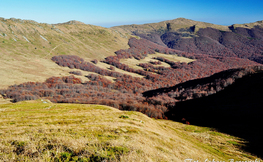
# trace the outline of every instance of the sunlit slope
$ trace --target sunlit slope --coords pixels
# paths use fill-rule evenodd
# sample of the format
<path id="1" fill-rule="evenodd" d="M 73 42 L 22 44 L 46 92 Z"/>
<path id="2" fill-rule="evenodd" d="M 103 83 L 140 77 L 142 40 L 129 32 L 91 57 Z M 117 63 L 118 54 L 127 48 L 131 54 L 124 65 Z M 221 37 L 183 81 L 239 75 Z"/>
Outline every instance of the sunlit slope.
<path id="1" fill-rule="evenodd" d="M 146 34 L 150 33 L 163 34 L 168 31 L 175 32 L 173 31 L 182 32 L 197 32 L 200 28 L 204 28 L 209 27 L 219 29 L 224 31 L 228 31 L 229 30 L 227 26 L 213 24 L 204 22 L 196 21 L 188 19 L 182 18 L 176 18 L 178 19 L 164 21 L 156 23 L 151 23 L 140 25 L 132 24 L 134 25 L 124 25 L 120 26 L 112 27 L 112 29 L 117 30 L 124 33 L 128 33 L 132 34 L 133 33 Z"/>
<path id="2" fill-rule="evenodd" d="M 263 27 L 263 20 L 259 21 L 253 22 L 251 23 L 239 24 L 235 24 L 231 25 L 235 28 L 237 27 L 248 28 L 252 28 L 256 26 Z"/>
<path id="3" fill-rule="evenodd" d="M 50 59 L 53 55 L 77 55 L 86 58 L 101 60 L 108 56 L 113 55 L 116 50 L 128 48 L 127 42 L 128 42 L 129 35 L 124 35 L 116 31 L 102 27 L 84 24 L 76 21 L 71 21 L 67 23 L 54 25 L 48 24 L 38 23 L 34 21 L 15 19 L 6 19 L 0 18 L 0 72 L 1 74 L 0 78 L 1 82 L 0 88 L 6 87 L 9 85 L 21 83 L 27 81 L 43 81 L 47 78 L 54 75 L 58 75 L 65 70 L 57 67 Z"/>
<path id="4" fill-rule="evenodd" d="M 0 161 L 8 161 L 12 159 L 16 161 L 48 161 L 52 160 L 73 161 L 89 160 L 100 161 L 106 160 L 113 161 L 174 161 L 178 162 L 188 158 L 203 161 L 206 159 L 227 160 L 229 159 L 242 160 L 254 159 L 257 158 L 240 151 L 239 147 L 243 142 L 231 136 L 214 131 L 208 128 L 186 125 L 179 123 L 166 120 L 158 120 L 152 119 L 138 112 L 133 112 L 121 111 L 107 106 L 91 105 L 61 104 L 54 104 L 41 100 L 11 104 L 6 104 L 0 105 Z"/>
<path id="5" fill-rule="evenodd" d="M 176 18 L 178 19 L 169 20 L 156 23 L 151 23 L 139 25 L 135 24 L 129 25 L 124 25 L 112 27 L 112 29 L 125 33 L 134 34 L 134 33 L 139 34 L 147 34 L 152 33 L 159 34 L 163 34 L 168 31 L 170 32 L 189 33 L 193 33 L 191 34 L 198 32 L 200 28 L 208 28 L 206 27 L 217 29 L 223 31 L 230 31 L 229 26 L 219 25 L 205 22 L 197 21 L 192 20 L 183 18 Z M 262 27 L 263 25 L 263 21 L 259 21 L 255 22 L 242 24 L 235 24 L 231 25 L 235 28 L 237 27 L 250 28 L 248 29 L 258 26 Z"/>

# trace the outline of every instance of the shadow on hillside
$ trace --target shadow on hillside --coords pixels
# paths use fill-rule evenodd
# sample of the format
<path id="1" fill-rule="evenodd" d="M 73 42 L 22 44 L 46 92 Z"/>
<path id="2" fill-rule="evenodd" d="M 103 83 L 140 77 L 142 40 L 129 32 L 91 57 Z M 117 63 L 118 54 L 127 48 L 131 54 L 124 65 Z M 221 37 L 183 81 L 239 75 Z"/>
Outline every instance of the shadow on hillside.
<path id="1" fill-rule="evenodd" d="M 250 75 L 246 76 L 241 79 L 236 80 L 236 82 L 222 91 L 210 96 L 197 99 L 189 100 L 181 102 L 178 102 L 176 106 L 166 113 L 167 117 L 172 120 L 181 122 L 181 119 L 184 118 L 188 121 L 193 125 L 208 127 L 212 127 L 216 129 L 221 132 L 229 134 L 243 139 L 248 142 L 243 148 L 244 150 L 249 152 L 259 157 L 263 158 L 263 152 L 262 148 L 263 144 L 263 133 L 262 129 L 263 119 L 263 72 Z"/>
<path id="2" fill-rule="evenodd" d="M 215 80 L 220 79 L 226 79 L 230 76 L 233 75 L 234 72 L 240 71 L 240 69 L 232 69 L 217 73 L 211 76 L 199 79 L 196 79 L 184 82 L 176 85 L 172 87 L 161 88 L 147 91 L 143 93 L 143 96 L 146 97 L 151 97 L 156 96 L 163 93 L 168 93 L 168 92 L 176 90 L 176 88 L 182 89 L 182 88 L 186 89 L 187 88 L 192 88 L 197 86 L 198 85 L 204 85 L 206 84 L 215 82 Z"/>

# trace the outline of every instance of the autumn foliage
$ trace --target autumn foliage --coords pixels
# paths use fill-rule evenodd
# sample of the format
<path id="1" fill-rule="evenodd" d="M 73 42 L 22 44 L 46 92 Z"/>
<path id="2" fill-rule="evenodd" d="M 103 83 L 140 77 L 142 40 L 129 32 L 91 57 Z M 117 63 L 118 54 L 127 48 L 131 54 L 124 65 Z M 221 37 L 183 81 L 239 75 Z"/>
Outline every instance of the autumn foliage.
<path id="1" fill-rule="evenodd" d="M 245 58 L 234 57 L 234 56 L 225 57 L 218 55 L 207 55 L 184 52 L 168 48 L 164 46 L 158 45 L 145 39 L 130 38 L 129 43 L 130 49 L 116 51 L 116 56 L 110 56 L 105 58 L 104 62 L 110 65 L 110 69 L 103 69 L 97 66 L 97 60 L 90 61 L 84 61 L 84 59 L 73 55 L 64 55 L 51 57 L 53 61 L 60 66 L 92 72 L 97 74 L 90 74 L 86 76 L 90 81 L 84 82 L 73 75 L 82 75 L 80 71 L 71 71 L 72 76 L 60 77 L 52 77 L 41 83 L 30 82 L 11 86 L 5 90 L 1 90 L 1 94 L 5 97 L 13 99 L 13 103 L 24 100 L 33 100 L 39 98 L 46 98 L 53 102 L 64 103 L 103 104 L 123 110 L 139 111 L 146 114 L 151 117 L 158 118 L 166 118 L 165 113 L 176 105 L 176 102 L 189 99 L 198 98 L 218 92 L 227 86 L 232 84 L 236 79 L 262 68 L 258 66 L 259 64 Z M 189 63 L 174 62 L 162 57 L 154 57 L 155 61 L 137 64 L 144 69 L 134 69 L 125 64 L 120 63 L 119 59 L 134 58 L 139 60 L 145 58 L 148 54 L 152 54 L 156 52 L 175 55 L 194 59 L 194 61 Z M 215 75 L 219 77 L 213 77 L 197 84 L 192 80 L 196 80 L 207 77 L 222 71 L 237 68 L 239 69 L 227 71 Z M 135 77 L 115 71 L 115 68 L 117 68 L 144 76 L 144 78 Z M 161 64 L 162 61 L 170 65 L 170 67 L 156 66 Z M 105 76 L 115 77 L 115 83 L 109 80 Z M 243 68 L 248 66 L 255 66 L 257 67 Z"/>
<path id="2" fill-rule="evenodd" d="M 263 63 L 263 55 L 262 57 L 263 49 L 263 28 L 256 26 L 250 29 L 249 28 L 235 27 L 229 27 L 230 31 L 223 31 L 216 29 L 208 27 L 209 28 L 199 29 L 196 37 L 189 38 L 185 39 L 181 34 L 174 32 L 168 32 L 160 36 L 163 42 L 170 48 L 179 50 L 190 53 L 202 54 L 204 55 L 226 57 L 232 57 L 245 58 L 259 63 Z"/>

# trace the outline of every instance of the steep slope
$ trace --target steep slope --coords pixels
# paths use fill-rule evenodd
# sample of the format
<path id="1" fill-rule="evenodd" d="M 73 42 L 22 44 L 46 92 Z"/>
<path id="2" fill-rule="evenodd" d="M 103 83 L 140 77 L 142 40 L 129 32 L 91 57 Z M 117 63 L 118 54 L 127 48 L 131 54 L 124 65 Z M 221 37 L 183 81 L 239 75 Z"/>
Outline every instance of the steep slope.
<path id="1" fill-rule="evenodd" d="M 199 98 L 203 96 L 207 96 L 213 94 L 222 90 L 226 87 L 232 84 L 238 79 L 243 77 L 249 74 L 252 74 L 256 72 L 260 72 L 263 70 L 263 66 L 256 66 L 254 67 L 248 67 L 244 68 L 232 69 L 220 72 L 210 76 L 199 79 L 195 79 L 184 82 L 176 85 L 172 87 L 168 87 L 156 89 L 150 91 L 146 91 L 142 94 L 146 97 L 154 97 L 165 94 L 178 100 L 186 100 L 195 98 Z"/>
<path id="2" fill-rule="evenodd" d="M 176 18 L 178 19 L 164 21 L 157 23 L 152 23 L 140 25 L 134 25 L 136 24 L 131 25 L 127 25 L 112 27 L 112 29 L 120 31 L 124 33 L 126 32 L 130 34 L 135 34 L 133 33 L 140 34 L 150 34 L 154 33 L 159 34 L 163 34 L 168 31 L 173 32 L 187 32 L 192 33 L 196 32 L 201 28 L 205 28 L 209 27 L 226 31 L 230 31 L 229 30 L 227 26 L 217 25 L 209 23 L 197 21 L 192 20 L 183 18 Z"/>
<path id="3" fill-rule="evenodd" d="M 154 34 L 161 35 L 167 32 L 174 32 L 181 33 L 185 36 L 183 37 L 188 37 L 195 36 L 196 32 L 198 32 L 200 29 L 209 28 L 217 29 L 221 31 L 230 31 L 234 28 L 240 27 L 244 28 L 249 29 L 256 27 L 256 26 L 263 27 L 263 21 L 259 21 L 251 23 L 239 24 L 234 24 L 230 26 L 226 26 L 213 24 L 204 22 L 196 21 L 188 19 L 182 18 L 176 18 L 178 19 L 164 21 L 157 23 L 151 23 L 140 25 L 133 24 L 131 25 L 127 25 L 117 26 L 110 28 L 119 31 L 123 33 L 135 34 L 136 35 L 141 35 L 144 37 L 151 36 L 147 38 L 155 37 Z"/>
<path id="4" fill-rule="evenodd" d="M 193 38 L 189 38 L 187 39 L 183 38 L 180 34 L 169 32 L 162 35 L 161 38 L 166 45 L 171 48 L 184 51 L 186 52 L 204 54 L 213 56 L 234 57 L 243 58 L 247 58 L 251 60 L 259 63 L 263 63 L 263 55 L 262 57 L 263 51 L 263 28 L 257 26 L 251 29 L 243 28 L 237 27 L 239 28 L 232 29 L 232 31 L 221 31 L 217 29 L 209 28 L 201 29 L 197 32 L 197 36 Z"/>
<path id="5" fill-rule="evenodd" d="M 124 33 L 127 33 L 136 35 L 149 40 L 160 45 L 165 46 L 166 46 L 160 38 L 160 36 L 168 32 L 174 32 L 179 33 L 184 37 L 194 37 L 196 32 L 201 28 L 211 27 L 225 31 L 229 31 L 228 27 L 227 26 L 217 25 L 209 23 L 201 22 L 183 18 L 177 18 L 177 19 L 159 22 L 160 23 L 153 23 L 141 25 L 134 25 L 136 24 L 131 25 L 127 25 L 112 27 L 111 29 Z"/>
<path id="6" fill-rule="evenodd" d="M 263 25 L 262 21 L 258 21 L 254 23 L 244 24 L 236 24 L 229 26 L 223 26 L 190 20 L 182 18 L 178 18 L 178 19 L 156 23 L 140 25 L 130 25 L 114 27 L 112 29 L 118 30 L 124 32 L 136 35 L 149 40 L 163 46 L 166 46 L 173 49 L 180 50 L 186 52 L 200 54 L 205 54 L 213 56 L 247 58 L 251 60 L 259 63 L 263 63 L 263 45 Z"/>
<path id="7" fill-rule="evenodd" d="M 11 158 L 15 161 L 126 161 L 171 161 L 178 162 L 187 159 L 192 159 L 202 161 L 209 160 L 228 161 L 228 159 L 243 160 L 251 160 L 260 159 L 240 150 L 239 146 L 244 144 L 243 140 L 221 133 L 209 128 L 186 125 L 179 123 L 166 120 L 158 120 L 152 119 L 138 112 L 134 112 L 120 111 L 111 107 L 95 105 L 57 104 L 53 104 L 43 100 L 36 100 L 38 101 L 23 102 L 11 104 L 0 105 L 0 161 L 10 161 Z"/>
<path id="8" fill-rule="evenodd" d="M 238 79 L 231 85 L 227 87 L 223 90 L 212 95 L 205 97 L 190 100 L 177 103 L 175 107 L 171 109 L 167 114 L 169 118 L 180 122 L 183 117 L 192 124 L 197 125 L 211 127 L 216 128 L 222 132 L 233 135 L 237 137 L 243 138 L 248 141 L 247 146 L 243 147 L 250 152 L 255 154 L 263 158 L 262 150 L 261 148 L 263 143 L 262 136 L 262 131 L 260 131 L 263 120 L 262 121 L 263 111 L 262 107 L 263 103 L 262 96 L 263 88 L 262 84 L 263 82 L 263 70 L 247 75 L 242 78 Z"/>
<path id="9" fill-rule="evenodd" d="M 0 72 L 1 74 L 0 79 L 1 81 L 0 88 L 6 87 L 12 84 L 18 84 L 27 81 L 43 81 L 47 78 L 53 76 L 66 75 L 69 70 L 64 68 L 60 68 L 51 61 L 50 58 L 55 55 L 76 55 L 92 59 L 103 59 L 108 56 L 113 55 L 116 50 L 128 48 L 127 44 L 129 35 L 124 35 L 118 32 L 105 28 L 97 26 L 84 24 L 84 23 L 73 21 L 61 24 L 44 24 L 29 20 L 13 19 L 15 18 L 8 19 L 0 18 L 0 65 L 1 63 Z"/>

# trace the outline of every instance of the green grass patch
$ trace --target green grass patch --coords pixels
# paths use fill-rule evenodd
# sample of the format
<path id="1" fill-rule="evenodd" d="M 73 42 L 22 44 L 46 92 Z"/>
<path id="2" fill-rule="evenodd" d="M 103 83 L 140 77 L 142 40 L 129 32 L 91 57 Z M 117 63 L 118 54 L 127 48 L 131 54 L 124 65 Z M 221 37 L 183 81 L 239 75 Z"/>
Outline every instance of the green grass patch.
<path id="1" fill-rule="evenodd" d="M 185 126 L 184 130 L 190 132 L 201 133 L 211 131 L 213 130 L 213 128 L 203 127 L 198 127 L 190 125 L 186 125 L 188 126 Z"/>
<path id="2" fill-rule="evenodd" d="M 241 146 L 244 145 L 235 141 L 227 141 L 228 143 L 236 146 Z"/>
<path id="3" fill-rule="evenodd" d="M 118 118 L 126 119 L 130 118 L 128 117 L 130 116 L 122 115 Z"/>

